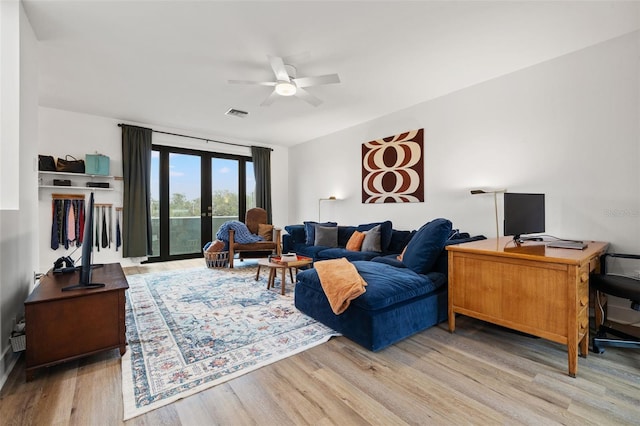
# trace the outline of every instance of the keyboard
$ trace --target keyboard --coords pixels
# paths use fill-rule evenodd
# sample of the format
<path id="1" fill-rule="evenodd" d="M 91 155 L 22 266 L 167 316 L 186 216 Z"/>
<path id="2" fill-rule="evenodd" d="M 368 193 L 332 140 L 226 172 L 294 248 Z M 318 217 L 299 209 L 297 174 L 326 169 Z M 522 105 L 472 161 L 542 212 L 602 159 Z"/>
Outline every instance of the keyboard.
<path id="1" fill-rule="evenodd" d="M 585 243 L 580 241 L 557 241 L 548 244 L 547 247 L 553 248 L 574 249 L 582 250 L 588 247 L 588 244 Z"/>

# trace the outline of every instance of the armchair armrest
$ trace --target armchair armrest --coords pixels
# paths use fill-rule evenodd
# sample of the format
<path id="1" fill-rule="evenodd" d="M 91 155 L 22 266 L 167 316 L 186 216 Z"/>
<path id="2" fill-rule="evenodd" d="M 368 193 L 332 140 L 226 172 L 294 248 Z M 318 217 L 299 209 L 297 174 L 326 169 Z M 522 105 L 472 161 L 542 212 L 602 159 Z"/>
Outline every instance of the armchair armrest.
<path id="1" fill-rule="evenodd" d="M 281 228 L 278 228 L 274 227 L 273 232 L 273 241 L 276 242 L 276 253 L 279 257 L 282 253 L 281 231 Z"/>

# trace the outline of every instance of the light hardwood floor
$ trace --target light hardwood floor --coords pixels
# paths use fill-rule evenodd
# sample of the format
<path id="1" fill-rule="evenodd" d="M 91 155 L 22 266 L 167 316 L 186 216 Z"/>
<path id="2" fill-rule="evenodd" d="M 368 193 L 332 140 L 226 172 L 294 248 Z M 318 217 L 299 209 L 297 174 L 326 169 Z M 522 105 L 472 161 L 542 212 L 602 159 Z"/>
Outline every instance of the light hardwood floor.
<path id="1" fill-rule="evenodd" d="M 167 406 L 127 421 L 126 425 L 277 425 L 300 424 L 328 425 L 375 424 L 385 425 L 400 424 L 530 424 L 537 425 L 560 424 L 640 424 L 640 352 L 628 349 L 608 348 L 602 356 L 590 353 L 587 359 L 580 358 L 577 379 L 567 376 L 567 353 L 563 346 L 540 339 L 531 338 L 464 317 L 459 317 L 455 334 L 449 334 L 445 323 L 420 333 L 377 353 L 372 353 L 341 337 Z M 24 360 L 19 361 L 0 393 L 0 425 L 122 425 L 121 367 L 118 350 L 40 370 L 33 381 L 25 383 Z M 200 266 L 203 261 L 199 259 L 127 268 L 127 274 Z"/>

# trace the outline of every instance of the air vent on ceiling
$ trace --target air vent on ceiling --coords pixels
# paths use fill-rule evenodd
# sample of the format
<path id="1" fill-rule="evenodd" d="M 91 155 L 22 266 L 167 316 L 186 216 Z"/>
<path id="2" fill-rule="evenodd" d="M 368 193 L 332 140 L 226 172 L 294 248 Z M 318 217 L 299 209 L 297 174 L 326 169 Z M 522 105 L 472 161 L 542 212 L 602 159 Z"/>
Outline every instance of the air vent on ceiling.
<path id="1" fill-rule="evenodd" d="M 234 116 L 242 118 L 248 115 L 248 112 L 232 108 L 230 108 L 225 114 L 225 115 Z"/>

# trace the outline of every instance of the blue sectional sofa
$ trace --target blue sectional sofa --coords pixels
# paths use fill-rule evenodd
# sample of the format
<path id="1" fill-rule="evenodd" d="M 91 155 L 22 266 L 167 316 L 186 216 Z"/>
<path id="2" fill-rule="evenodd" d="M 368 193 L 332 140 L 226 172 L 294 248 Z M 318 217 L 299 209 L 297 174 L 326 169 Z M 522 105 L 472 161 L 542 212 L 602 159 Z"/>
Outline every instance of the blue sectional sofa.
<path id="1" fill-rule="evenodd" d="M 393 229 L 391 221 L 387 221 L 363 224 L 355 226 L 339 226 L 334 222 L 317 223 L 309 221 L 302 224 L 289 225 L 284 228 L 287 233 L 283 235 L 283 253 L 294 252 L 311 258 L 315 261 L 332 259 L 344 257 L 350 261 L 369 260 L 380 256 L 400 254 L 416 231 L 401 231 Z M 345 248 L 349 239 L 355 231 L 367 231 L 379 225 L 381 251 L 350 251 Z M 321 245 L 315 245 L 315 225 L 337 227 L 337 247 L 332 247 Z"/>
<path id="2" fill-rule="evenodd" d="M 447 260 L 446 245 L 484 239 L 484 236 L 471 237 L 467 234 L 452 233 L 452 223 L 445 219 L 436 219 L 422 226 L 409 241 L 401 261 L 397 260 L 397 255 L 375 256 L 370 261 L 356 260 L 352 261 L 358 272 L 367 283 L 366 292 L 352 301 L 349 307 L 339 316 L 333 312 L 323 290 L 316 269 L 309 269 L 299 272 L 295 289 L 295 306 L 301 311 L 368 349 L 374 351 L 380 350 L 419 331 L 426 329 L 447 319 Z M 322 250 L 313 251 L 319 261 Z"/>

